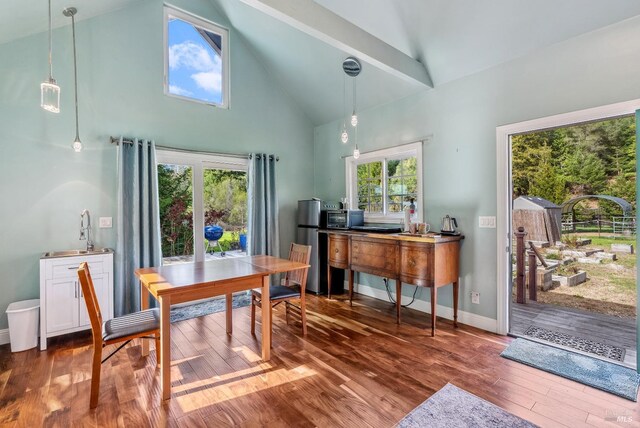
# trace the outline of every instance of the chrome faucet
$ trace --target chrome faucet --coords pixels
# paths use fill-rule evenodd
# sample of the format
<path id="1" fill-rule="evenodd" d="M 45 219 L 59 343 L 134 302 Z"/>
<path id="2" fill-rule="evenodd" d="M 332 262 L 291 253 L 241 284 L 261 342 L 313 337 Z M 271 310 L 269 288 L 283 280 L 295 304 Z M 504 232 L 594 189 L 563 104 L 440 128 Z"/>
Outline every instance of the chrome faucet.
<path id="1" fill-rule="evenodd" d="M 87 251 L 94 251 L 94 245 L 93 241 L 91 237 L 91 222 L 89 210 L 85 209 L 81 213 L 80 237 L 78 238 L 81 240 L 87 240 Z M 84 221 L 85 215 L 87 219 L 87 224 L 85 228 Z"/>

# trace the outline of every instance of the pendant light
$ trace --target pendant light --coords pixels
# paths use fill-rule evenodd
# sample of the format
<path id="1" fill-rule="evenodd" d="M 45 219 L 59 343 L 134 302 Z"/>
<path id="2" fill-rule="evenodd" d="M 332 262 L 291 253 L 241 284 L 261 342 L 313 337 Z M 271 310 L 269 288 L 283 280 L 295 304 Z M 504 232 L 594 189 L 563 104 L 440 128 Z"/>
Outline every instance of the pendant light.
<path id="1" fill-rule="evenodd" d="M 74 7 L 70 7 L 63 10 L 63 14 L 67 17 L 70 17 L 72 22 L 72 31 L 73 49 L 74 71 L 74 87 L 75 109 L 75 116 L 76 134 L 75 139 L 72 145 L 75 152 L 80 152 L 83 147 L 79 137 L 78 110 L 77 72 L 76 46 L 75 29 L 75 14 L 77 13 L 77 9 Z"/>
<path id="2" fill-rule="evenodd" d="M 49 53 L 48 57 L 49 67 L 49 76 L 47 80 L 40 84 L 41 94 L 41 106 L 44 110 L 55 113 L 60 113 L 60 88 L 52 75 L 52 28 L 51 5 L 51 0 L 49 0 L 48 3 L 49 31 Z"/>
<path id="3" fill-rule="evenodd" d="M 355 147 L 353 153 L 354 158 L 357 159 L 360 157 L 360 152 L 357 143 L 357 133 L 358 117 L 356 111 L 356 101 L 357 96 L 356 87 L 356 78 L 360 73 L 362 69 L 361 64 L 357 58 L 353 57 L 348 57 L 342 62 L 343 70 L 347 76 L 354 78 L 353 83 L 353 108 L 351 118 L 351 124 L 354 129 L 354 137 Z M 344 126 L 343 129 L 346 130 Z"/>

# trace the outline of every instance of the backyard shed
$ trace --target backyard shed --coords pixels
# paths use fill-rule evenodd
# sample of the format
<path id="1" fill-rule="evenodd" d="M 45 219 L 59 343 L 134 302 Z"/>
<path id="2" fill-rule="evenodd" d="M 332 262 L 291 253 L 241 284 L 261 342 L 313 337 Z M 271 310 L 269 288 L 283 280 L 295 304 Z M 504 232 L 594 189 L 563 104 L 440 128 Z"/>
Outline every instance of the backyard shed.
<path id="1" fill-rule="evenodd" d="M 519 227 L 523 227 L 527 233 L 526 240 L 553 244 L 561 239 L 561 207 L 543 198 L 532 196 L 521 196 L 513 201 L 513 230 L 515 231 Z"/>

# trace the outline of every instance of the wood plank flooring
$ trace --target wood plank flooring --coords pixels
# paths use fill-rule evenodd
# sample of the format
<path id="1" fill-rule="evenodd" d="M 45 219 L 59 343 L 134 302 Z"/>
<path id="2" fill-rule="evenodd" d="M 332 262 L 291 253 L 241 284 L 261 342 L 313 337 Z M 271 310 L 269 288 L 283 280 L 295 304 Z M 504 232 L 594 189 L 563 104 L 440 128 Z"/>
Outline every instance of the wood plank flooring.
<path id="1" fill-rule="evenodd" d="M 511 333 L 521 336 L 531 325 L 591 340 L 598 342 L 625 348 L 624 365 L 632 368 L 636 368 L 636 319 L 623 318 L 553 305 L 528 301 L 527 304 L 512 303 L 512 320 Z"/>
<path id="2" fill-rule="evenodd" d="M 103 365 L 99 405 L 94 411 L 89 411 L 90 368 L 91 346 L 89 332 L 50 339 L 47 351 L 31 350 L 11 355 L 8 345 L 0 347 L 0 426 L 63 426 L 129 427 L 146 426 L 196 427 L 212 426 L 391 427 L 415 407 L 449 382 L 541 426 L 555 427 L 640 426 L 640 413 L 638 404 L 502 358 L 498 355 L 512 339 L 462 325 L 456 330 L 448 320 L 438 319 L 438 335 L 432 339 L 426 314 L 403 308 L 403 325 L 397 326 L 394 321 L 394 307 L 390 304 L 359 295 L 351 308 L 347 301 L 308 296 L 308 336 L 302 339 L 300 323 L 292 318 L 287 326 L 281 306 L 274 311 L 273 358 L 269 363 L 260 361 L 260 339 L 250 335 L 249 308 L 234 309 L 234 334 L 230 337 L 225 334 L 225 313 L 220 313 L 172 324 L 172 399 L 161 403 L 154 350 L 147 359 L 141 357 L 140 342 L 132 343 Z M 615 422 L 618 415 L 631 422 Z"/>

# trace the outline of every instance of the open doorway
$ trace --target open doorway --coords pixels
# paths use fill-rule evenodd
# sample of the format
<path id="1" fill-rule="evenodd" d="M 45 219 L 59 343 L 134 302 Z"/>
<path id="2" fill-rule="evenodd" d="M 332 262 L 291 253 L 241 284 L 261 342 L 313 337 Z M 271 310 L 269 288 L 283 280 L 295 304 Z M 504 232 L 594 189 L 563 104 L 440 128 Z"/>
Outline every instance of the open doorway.
<path id="1" fill-rule="evenodd" d="M 635 115 L 629 115 L 640 103 L 626 103 L 615 110 L 611 106 L 513 125 L 498 130 L 498 148 L 507 149 L 503 153 L 508 168 L 499 175 L 508 183 L 498 186 L 505 209 L 499 213 L 499 226 L 507 238 L 507 245 L 500 248 L 504 255 L 499 257 L 499 274 L 504 282 L 499 291 L 499 323 L 503 332 L 550 344 L 630 367 L 637 367 L 637 335 L 636 322 L 637 280 L 635 215 L 636 183 L 636 142 Z M 532 291 L 532 281 L 537 285 Z"/>

